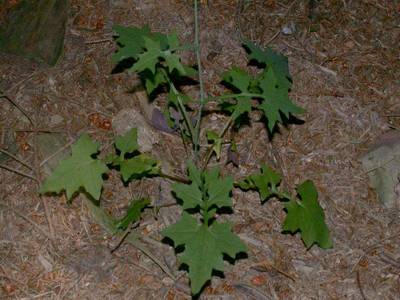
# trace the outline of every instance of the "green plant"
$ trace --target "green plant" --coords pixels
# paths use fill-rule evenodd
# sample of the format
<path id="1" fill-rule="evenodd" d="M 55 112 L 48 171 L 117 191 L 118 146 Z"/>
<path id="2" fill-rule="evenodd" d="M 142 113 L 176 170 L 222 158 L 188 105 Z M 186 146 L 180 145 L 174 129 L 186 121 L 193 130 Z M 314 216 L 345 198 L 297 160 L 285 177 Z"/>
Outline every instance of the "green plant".
<path id="1" fill-rule="evenodd" d="M 115 139 L 115 152 L 101 159 L 96 156 L 99 146 L 85 134 L 72 147 L 72 155 L 60 163 L 53 173 L 42 185 L 40 193 L 65 191 L 69 200 L 81 190 L 94 200 L 100 200 L 103 179 L 102 175 L 112 168 L 119 171 L 125 183 L 142 178 L 160 176 L 177 181 L 172 187 L 174 195 L 182 209 L 182 218 L 176 223 L 163 230 L 161 234 L 172 241 L 176 249 L 181 250 L 180 261 L 187 266 L 193 295 L 198 294 L 206 282 L 211 279 L 213 270 L 223 271 L 223 254 L 235 259 L 238 253 L 246 252 L 246 246 L 232 231 L 230 222 L 220 222 L 220 215 L 233 210 L 231 196 L 233 188 L 258 191 L 262 203 L 273 197 L 283 202 L 283 208 L 287 212 L 282 231 L 292 233 L 299 232 L 307 249 L 316 243 L 322 248 L 333 247 L 324 218 L 324 213 L 317 200 L 317 191 L 312 181 L 306 181 L 297 187 L 298 199 L 280 188 L 281 176 L 265 164 L 261 166 L 260 171 L 236 182 L 231 176 L 221 177 L 219 168 L 207 169 L 208 163 L 214 153 L 219 160 L 225 135 L 230 128 L 242 126 L 242 117 L 254 110 L 260 110 L 268 130 L 272 133 L 278 123 L 284 123 L 293 114 L 300 114 L 305 111 L 288 99 L 292 81 L 289 71 L 287 58 L 269 49 L 263 50 L 248 41 L 243 44 L 248 51 L 250 61 L 255 61 L 260 70 L 254 77 L 244 70 L 234 67 L 224 73 L 221 79 L 232 92 L 221 96 L 206 98 L 202 82 L 199 55 L 197 5 L 195 0 L 196 20 L 196 39 L 194 47 L 197 59 L 198 79 L 200 86 L 200 101 L 195 101 L 180 91 L 179 81 L 184 77 L 195 77 L 197 73 L 195 68 L 183 64 L 178 53 L 192 48 L 180 45 L 176 34 L 152 33 L 149 28 L 115 26 L 118 49 L 112 59 L 117 63 L 131 62 L 130 70 L 139 74 L 149 95 L 162 91 L 168 94 L 168 101 L 165 113 L 171 123 L 176 125 L 184 140 L 190 140 L 192 152 L 187 164 L 188 178 L 182 178 L 161 172 L 161 163 L 147 155 L 139 152 L 136 128 Z M 207 131 L 205 139 L 210 143 L 204 150 L 200 144 L 200 131 L 203 107 L 208 101 L 217 101 L 223 113 L 228 114 L 227 121 L 219 132 Z M 125 217 L 118 221 L 112 219 L 108 228 L 116 233 L 126 230 L 130 223 L 140 222 L 140 212 L 150 204 L 146 198 L 131 203 Z M 194 121 L 190 113 L 194 106 L 197 111 Z M 236 152 L 236 142 L 231 140 L 231 149 Z M 179 112 L 171 115 L 170 107 Z"/>

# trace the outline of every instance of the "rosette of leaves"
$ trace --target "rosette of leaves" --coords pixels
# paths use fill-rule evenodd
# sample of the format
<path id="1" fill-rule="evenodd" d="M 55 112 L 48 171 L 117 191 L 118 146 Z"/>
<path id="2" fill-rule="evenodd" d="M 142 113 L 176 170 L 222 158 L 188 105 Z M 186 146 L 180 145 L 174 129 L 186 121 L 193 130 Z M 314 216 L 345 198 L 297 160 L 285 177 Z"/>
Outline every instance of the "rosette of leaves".
<path id="1" fill-rule="evenodd" d="M 245 42 L 244 47 L 248 50 L 250 61 L 255 61 L 262 69 L 260 73 L 254 77 L 244 70 L 234 67 L 223 74 L 223 81 L 229 88 L 233 90 L 234 94 L 226 95 L 222 97 L 221 105 L 222 109 L 230 112 L 233 120 L 238 121 L 239 117 L 254 110 L 258 110 L 262 112 L 267 121 L 267 128 L 272 133 L 277 123 L 283 123 L 283 116 L 288 120 L 291 114 L 300 114 L 304 113 L 304 109 L 293 103 L 289 98 L 289 92 L 292 84 L 292 80 L 289 72 L 288 61 L 286 57 L 275 52 L 269 48 L 264 51 L 250 42 Z"/>
<path id="2" fill-rule="evenodd" d="M 195 74 L 195 70 L 183 64 L 177 52 L 182 49 L 179 43 L 178 36 L 174 33 L 170 34 L 166 34 L 151 32 L 149 27 L 145 26 L 141 28 L 137 27 L 128 27 L 115 25 L 113 29 L 117 33 L 116 40 L 118 48 L 112 59 L 114 62 L 119 63 L 129 60 L 133 60 L 133 64 L 129 69 L 139 73 L 144 81 L 147 92 L 150 95 L 156 88 L 169 82 L 169 78 L 175 76 L 191 76 Z"/>
<path id="3" fill-rule="evenodd" d="M 219 222 L 216 217 L 216 213 L 222 208 L 232 208 L 232 201 L 230 195 L 233 185 L 233 179 L 230 177 L 221 178 L 219 174 L 219 169 L 215 168 L 210 171 L 200 172 L 193 164 L 189 164 L 188 171 L 191 184 L 183 184 L 179 183 L 173 185 L 173 192 L 184 210 L 182 217 L 179 221 L 162 231 L 162 235 L 169 238 L 173 241 L 176 249 L 183 245 L 184 249 L 180 255 L 180 261 L 188 267 L 192 293 L 195 295 L 199 293 L 206 282 L 211 279 L 213 270 L 223 271 L 224 267 L 223 258 L 224 254 L 234 259 L 238 253 L 246 251 L 246 247 L 242 241 L 232 231 L 232 224 Z M 200 218 L 193 217 L 193 213 L 198 213 Z"/>

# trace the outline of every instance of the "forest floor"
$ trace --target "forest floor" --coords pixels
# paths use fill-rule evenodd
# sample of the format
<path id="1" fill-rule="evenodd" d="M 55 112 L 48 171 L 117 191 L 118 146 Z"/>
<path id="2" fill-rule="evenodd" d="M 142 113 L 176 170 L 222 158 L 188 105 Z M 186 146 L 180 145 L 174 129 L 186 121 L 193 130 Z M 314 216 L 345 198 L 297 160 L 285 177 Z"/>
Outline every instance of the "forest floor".
<path id="1" fill-rule="evenodd" d="M 400 2 L 367 0 L 359 1 L 316 1 L 312 9 L 306 1 L 272 0 L 202 1 L 200 15 L 201 59 L 206 92 L 210 95 L 220 94 L 223 89 L 219 84 L 221 74 L 233 65 L 246 66 L 247 57 L 240 41 L 250 40 L 262 47 L 270 47 L 288 57 L 294 84 L 290 95 L 292 100 L 308 111 L 302 116 L 303 123 L 284 127 L 270 140 L 264 125 L 258 121 L 238 131 L 240 166 L 227 165 L 223 172 L 238 177 L 256 170 L 261 163 L 267 163 L 283 174 L 284 186 L 292 190 L 295 185 L 307 179 L 314 180 L 334 244 L 333 249 L 323 250 L 315 246 L 307 251 L 298 235 L 283 235 L 280 228 L 285 215 L 279 202 L 270 201 L 261 206 L 256 193 L 234 192 L 234 230 L 249 247 L 248 257 L 226 265 L 224 278 L 214 277 L 199 299 L 400 299 L 400 210 L 383 208 L 370 185 L 359 159 L 376 140 L 386 132 L 400 130 Z M 192 1 L 128 1 L 71 0 L 71 9 L 66 32 L 64 53 L 57 66 L 50 68 L 12 55 L 0 54 L 0 89 L 29 114 L 35 125 L 34 129 L 12 102 L 1 99 L 0 124 L 3 131 L 16 131 L 17 157 L 28 164 L 30 169 L 13 160 L 0 161 L 1 165 L 43 180 L 46 175 L 38 148 L 38 135 L 46 132 L 62 137 L 59 149 L 74 142 L 84 132 L 106 145 L 115 137 L 110 124 L 119 111 L 138 106 L 133 86 L 137 84 L 137 78 L 127 72 L 114 74 L 111 56 L 116 50 L 112 28 L 114 24 L 141 26 L 148 24 L 153 31 L 176 32 L 183 43 L 192 43 L 194 38 L 194 22 Z M 28 177 L 1 169 L 0 174 L 0 299 L 191 299 L 186 272 L 178 271 L 173 249 L 167 245 L 156 242 L 147 245 L 153 253 L 179 275 L 175 282 L 141 251 L 126 243 L 110 254 L 119 241 L 94 222 L 80 195 L 69 204 L 64 197 L 39 197 L 37 183 Z M 156 202 L 161 197 L 172 199 L 170 195 L 160 195 L 161 181 L 144 180 L 126 187 L 111 178 L 104 188 L 101 204 L 114 215 L 122 215 L 130 197 L 145 194 Z M 159 152 L 172 162 L 177 174 L 184 175 L 184 148 L 176 146 L 180 139 L 162 133 Z M 164 211 L 164 217 L 146 216 L 139 229 L 143 235 L 159 240 L 159 231 L 180 212 L 177 206 Z M 184 58 L 189 62 L 195 63 L 194 53 L 190 53 Z M 215 115 L 207 121 L 220 120 L 225 116 Z M 224 156 L 219 164 L 224 165 Z"/>

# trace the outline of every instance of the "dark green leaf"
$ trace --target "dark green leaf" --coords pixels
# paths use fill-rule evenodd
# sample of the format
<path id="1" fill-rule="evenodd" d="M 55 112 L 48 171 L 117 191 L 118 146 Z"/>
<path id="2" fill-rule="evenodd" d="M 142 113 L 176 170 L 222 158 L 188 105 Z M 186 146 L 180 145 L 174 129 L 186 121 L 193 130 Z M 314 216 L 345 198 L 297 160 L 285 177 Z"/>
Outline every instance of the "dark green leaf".
<path id="1" fill-rule="evenodd" d="M 288 63 L 288 59 L 284 56 L 280 54 L 275 52 L 270 48 L 268 48 L 264 51 L 255 45 L 251 42 L 248 41 L 243 44 L 249 51 L 249 56 L 250 60 L 254 60 L 261 64 L 266 64 L 268 71 L 270 68 L 278 82 L 280 82 L 282 88 L 290 89 L 292 82 L 289 70 Z"/>
<path id="2" fill-rule="evenodd" d="M 198 224 L 195 218 L 184 212 L 179 222 L 162 231 L 162 235 L 173 240 L 176 247 L 183 245 L 186 247 L 180 257 L 182 262 L 189 267 L 189 277 L 191 281 L 191 287 L 193 295 L 198 294 L 202 287 L 212 277 L 212 270 L 216 270 L 223 271 L 224 267 L 223 258 L 223 253 L 234 259 L 238 253 L 246 251 L 246 247 L 243 243 L 231 230 L 231 225 L 228 223 L 219 223 L 215 222 L 209 227 L 205 224 Z"/>
<path id="3" fill-rule="evenodd" d="M 269 68 L 264 74 L 263 78 L 259 81 L 259 85 L 263 92 L 262 94 L 264 99 L 258 107 L 263 111 L 265 115 L 268 120 L 268 127 L 271 132 L 277 123 L 282 122 L 281 113 L 289 119 L 289 114 L 301 114 L 306 111 L 300 107 L 296 105 L 289 99 L 288 90 L 284 82 L 280 81 L 280 77 L 277 77 L 272 68 Z"/>
<path id="4" fill-rule="evenodd" d="M 284 205 L 287 212 L 287 215 L 283 225 L 283 230 L 289 232 L 294 233 L 300 230 L 302 239 L 307 248 L 310 248 L 315 242 L 322 248 L 331 248 L 333 245 L 329 235 L 329 230 L 325 222 L 324 212 L 318 202 L 318 194 L 313 182 L 309 180 L 298 186 L 297 190 L 301 200 L 297 201 L 292 199 Z"/>
<path id="5" fill-rule="evenodd" d="M 219 178 L 219 168 L 214 168 L 210 171 L 206 172 L 204 177 L 205 181 L 205 187 L 207 191 L 208 197 L 208 202 L 207 204 L 208 208 L 215 206 L 218 208 L 227 207 L 232 207 L 232 201 L 230 196 L 233 186 L 233 178 L 230 176 L 223 178 Z"/>
<path id="6" fill-rule="evenodd" d="M 123 161 L 119 164 L 122 177 L 125 182 L 133 178 L 138 179 L 146 176 L 150 176 L 159 174 L 159 166 L 158 161 L 145 154 L 141 154 L 134 157 Z"/>
<path id="7" fill-rule="evenodd" d="M 262 165 L 260 174 L 254 174 L 249 176 L 239 183 L 240 188 L 244 190 L 254 189 L 258 191 L 262 202 L 266 200 L 277 193 L 277 187 L 281 181 L 281 176 L 268 166 L 266 165 Z"/>
<path id="8" fill-rule="evenodd" d="M 237 89 L 242 93 L 251 93 L 249 90 L 250 84 L 252 80 L 251 76 L 247 72 L 235 67 L 228 71 L 223 74 L 223 81 L 227 83 Z M 235 120 L 240 116 L 245 113 L 251 112 L 251 97 L 244 96 L 234 98 L 235 104 L 232 105 L 229 101 L 224 101 L 221 103 L 225 104 L 225 107 L 230 107 L 229 109 L 232 114 L 232 118 Z"/>
<path id="9" fill-rule="evenodd" d="M 116 228 L 119 229 L 125 230 L 128 228 L 129 224 L 133 223 L 139 220 L 141 213 L 144 208 L 150 204 L 150 200 L 148 199 L 140 199 L 138 200 L 133 200 L 130 204 L 126 213 L 124 217 L 119 220 L 116 224 Z"/>
<path id="10" fill-rule="evenodd" d="M 114 62 L 118 62 L 128 58 L 137 58 L 139 54 L 143 52 L 145 44 L 144 43 L 144 37 L 150 35 L 150 29 L 146 26 L 142 28 L 134 27 L 127 27 L 116 25 L 113 28 L 117 34 L 116 41 L 119 45 L 117 52 L 113 55 L 112 59 Z"/>
<path id="11" fill-rule="evenodd" d="M 150 38 L 146 37 L 144 37 L 144 43 L 146 50 L 146 51 L 138 55 L 138 57 L 137 62 L 133 65 L 131 69 L 132 71 L 141 72 L 146 70 L 147 69 L 153 73 L 154 75 L 155 73 L 156 66 L 159 62 L 159 58 L 163 56 L 162 53 L 161 46 L 159 41 L 155 41 Z"/>

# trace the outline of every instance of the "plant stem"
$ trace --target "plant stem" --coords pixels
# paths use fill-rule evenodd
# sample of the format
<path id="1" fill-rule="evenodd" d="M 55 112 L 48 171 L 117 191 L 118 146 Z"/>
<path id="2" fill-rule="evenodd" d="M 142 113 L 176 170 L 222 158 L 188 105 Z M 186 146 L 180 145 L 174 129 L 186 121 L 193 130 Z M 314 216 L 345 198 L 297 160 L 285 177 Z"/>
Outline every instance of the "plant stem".
<path id="1" fill-rule="evenodd" d="M 170 84 L 171 88 L 176 95 L 178 100 L 178 106 L 183 116 L 187 127 L 191 137 L 191 139 L 194 145 L 195 145 L 195 133 L 190 117 L 189 117 L 182 101 L 181 97 L 174 84 L 171 82 Z"/>
<path id="2" fill-rule="evenodd" d="M 164 69 L 161 69 L 170 86 L 170 90 L 176 95 L 178 102 L 178 108 L 183 116 L 185 122 L 190 134 L 193 144 L 195 144 L 195 140 L 194 129 L 191 120 L 188 115 L 179 93 L 171 79 L 169 77 L 167 73 Z"/>
<path id="3" fill-rule="evenodd" d="M 194 144 L 195 156 L 195 162 L 197 159 L 199 150 L 200 138 L 200 128 L 202 115 L 202 111 L 205 103 L 205 96 L 204 85 L 202 77 L 202 68 L 200 54 L 199 28 L 199 17 L 198 4 L 198 0 L 194 0 L 194 7 L 195 29 L 195 50 L 198 69 L 198 74 L 200 89 L 200 105 L 197 117 L 195 128 Z"/>
<path id="4" fill-rule="evenodd" d="M 214 142 L 208 149 L 208 150 L 205 157 L 206 157 L 204 161 L 203 168 L 201 169 L 205 170 L 211 157 L 213 152 L 213 148 L 215 144 Z M 225 134 L 230 126 L 232 124 L 233 120 L 232 116 L 230 116 L 225 124 L 224 128 L 222 130 L 219 134 L 218 136 L 221 140 Z"/>

